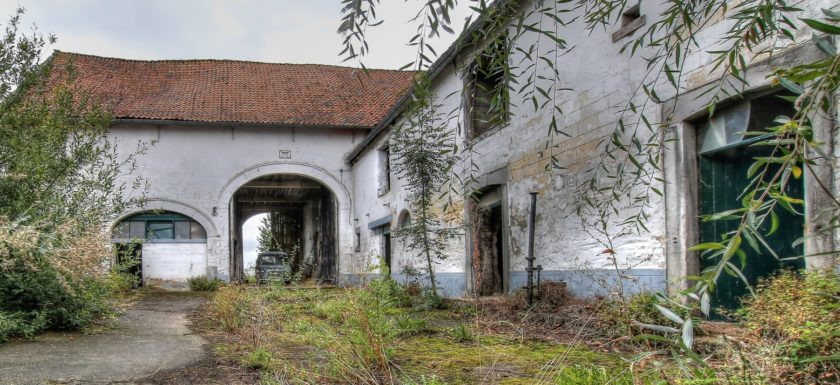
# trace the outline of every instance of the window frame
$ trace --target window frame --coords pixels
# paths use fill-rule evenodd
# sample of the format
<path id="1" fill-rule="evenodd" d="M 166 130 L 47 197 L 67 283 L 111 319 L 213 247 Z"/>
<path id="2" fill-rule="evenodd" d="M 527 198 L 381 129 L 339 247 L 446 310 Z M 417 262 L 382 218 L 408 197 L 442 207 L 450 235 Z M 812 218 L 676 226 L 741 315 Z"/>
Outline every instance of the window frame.
<path id="1" fill-rule="evenodd" d="M 464 89 L 465 93 L 464 102 L 466 108 L 465 119 L 466 134 L 468 140 L 479 140 L 501 129 L 510 123 L 510 94 L 509 85 L 505 74 L 510 57 L 508 36 L 505 32 L 498 35 L 486 46 L 482 49 L 477 58 L 473 60 L 467 68 Z M 476 102 L 476 93 L 478 89 L 478 78 L 480 74 L 494 73 L 492 66 L 486 72 L 478 68 L 481 57 L 487 57 L 488 52 L 495 55 L 494 46 L 498 49 L 501 45 L 505 64 L 502 68 L 501 78 L 496 81 L 501 85 L 494 86 L 493 90 L 500 89 L 503 93 L 502 98 L 503 106 L 498 118 L 480 131 L 476 132 L 477 125 Z M 488 109 L 487 115 L 492 116 L 492 101 L 495 95 L 490 95 L 490 100 L 487 101 Z"/>
<path id="2" fill-rule="evenodd" d="M 172 212 L 165 212 L 159 213 L 148 212 L 131 215 L 125 218 L 113 226 L 111 233 L 111 243 L 141 242 L 144 243 L 207 243 L 207 238 L 206 229 L 201 224 L 189 217 L 184 215 Z M 159 224 L 168 224 L 171 226 L 172 238 L 152 238 L 153 231 L 160 231 L 161 229 L 152 231 L 152 226 Z M 188 222 L 189 238 L 178 238 L 177 227 L 177 222 Z M 131 228 L 137 226 L 137 223 L 142 223 L 143 233 L 143 238 L 131 234 Z M 123 236 L 127 234 L 122 230 L 127 226 L 128 238 Z M 194 231 L 196 226 L 202 230 L 200 233 Z M 192 237 L 197 234 L 201 237 Z"/>

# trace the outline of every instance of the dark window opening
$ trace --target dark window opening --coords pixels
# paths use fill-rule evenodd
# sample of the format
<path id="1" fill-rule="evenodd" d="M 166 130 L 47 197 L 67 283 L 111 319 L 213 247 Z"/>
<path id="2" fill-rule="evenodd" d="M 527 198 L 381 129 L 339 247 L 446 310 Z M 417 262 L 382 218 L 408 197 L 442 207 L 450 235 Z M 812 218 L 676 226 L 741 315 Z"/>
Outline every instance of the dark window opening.
<path id="1" fill-rule="evenodd" d="M 124 272 L 134 277 L 134 281 L 140 286 L 143 286 L 142 275 L 142 244 L 136 243 L 120 243 L 115 246 L 116 258 L 116 262 L 125 268 Z"/>
<path id="2" fill-rule="evenodd" d="M 476 295 L 483 296 L 505 293 L 506 287 L 506 271 L 502 198 L 501 189 L 497 187 L 482 192 L 479 199 L 472 203 L 471 218 L 474 243 L 473 247 L 475 255 L 473 270 Z"/>
<path id="3" fill-rule="evenodd" d="M 641 14 L 640 13 L 640 8 L 638 4 L 636 4 L 623 12 L 621 17 L 622 23 L 622 27 L 626 26 L 630 24 L 636 20 L 640 18 Z"/>
<path id="4" fill-rule="evenodd" d="M 612 34 L 612 40 L 615 42 L 625 37 L 630 35 L 635 31 L 642 27 L 646 22 L 646 17 L 640 13 L 640 5 L 637 4 L 623 11 L 621 15 L 621 25 L 619 29 Z"/>
<path id="5" fill-rule="evenodd" d="M 398 227 L 401 229 L 405 229 L 410 228 L 412 224 L 412 220 L 410 215 L 408 211 L 404 210 L 403 210 L 398 220 Z"/>
<path id="6" fill-rule="evenodd" d="M 385 194 L 390 191 L 391 187 L 391 175 L 390 152 L 390 147 L 384 147 L 379 150 L 380 177 L 379 184 L 379 188 L 378 192 L 380 196 Z"/>
<path id="7" fill-rule="evenodd" d="M 354 248 L 356 252 L 362 251 L 361 250 L 361 232 L 360 228 L 357 227 L 355 230 L 355 237 Z"/>
<path id="8" fill-rule="evenodd" d="M 391 274 L 392 260 L 391 245 L 392 241 L 390 232 L 386 232 L 388 233 L 383 234 L 383 253 L 384 263 L 387 267 L 389 277 Z"/>
<path id="9" fill-rule="evenodd" d="M 386 224 L 375 227 L 372 229 L 375 236 L 379 237 L 381 262 L 387 267 L 389 276 L 390 275 L 392 256 L 392 243 L 391 224 L 389 220 Z"/>
<path id="10" fill-rule="evenodd" d="M 479 55 L 478 54 L 471 68 L 469 94 L 469 120 L 472 137 L 477 137 L 508 121 L 509 97 L 508 85 L 506 81 L 507 75 L 507 36 L 503 34 Z"/>

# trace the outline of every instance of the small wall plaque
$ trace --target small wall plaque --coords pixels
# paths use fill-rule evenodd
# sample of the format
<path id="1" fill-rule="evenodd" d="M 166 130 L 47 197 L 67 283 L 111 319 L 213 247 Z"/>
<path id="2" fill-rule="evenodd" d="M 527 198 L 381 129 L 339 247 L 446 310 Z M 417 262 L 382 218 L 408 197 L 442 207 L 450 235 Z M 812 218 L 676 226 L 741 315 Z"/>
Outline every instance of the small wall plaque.
<path id="1" fill-rule="evenodd" d="M 282 159 L 291 159 L 291 150 L 280 150 L 279 153 L 279 158 Z"/>

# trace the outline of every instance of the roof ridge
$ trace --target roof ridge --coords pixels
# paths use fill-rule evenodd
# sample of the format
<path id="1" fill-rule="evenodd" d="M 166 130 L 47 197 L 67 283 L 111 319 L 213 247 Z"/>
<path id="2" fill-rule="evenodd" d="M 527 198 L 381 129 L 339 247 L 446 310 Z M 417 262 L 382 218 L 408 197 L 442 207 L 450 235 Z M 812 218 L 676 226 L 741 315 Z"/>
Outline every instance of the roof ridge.
<path id="1" fill-rule="evenodd" d="M 241 63 L 250 64 L 273 65 L 295 66 L 306 67 L 326 67 L 356 70 L 364 70 L 358 67 L 345 66 L 328 64 L 310 63 L 263 62 L 259 61 L 236 59 L 215 59 L 211 58 L 197 59 L 133 59 L 104 56 L 75 52 L 67 52 L 55 49 L 53 53 L 71 56 L 80 56 L 113 61 L 140 63 L 195 63 L 202 62 L 211 63 L 215 62 L 224 63 Z M 410 73 L 415 71 L 389 69 L 367 68 L 368 71 L 385 72 Z"/>

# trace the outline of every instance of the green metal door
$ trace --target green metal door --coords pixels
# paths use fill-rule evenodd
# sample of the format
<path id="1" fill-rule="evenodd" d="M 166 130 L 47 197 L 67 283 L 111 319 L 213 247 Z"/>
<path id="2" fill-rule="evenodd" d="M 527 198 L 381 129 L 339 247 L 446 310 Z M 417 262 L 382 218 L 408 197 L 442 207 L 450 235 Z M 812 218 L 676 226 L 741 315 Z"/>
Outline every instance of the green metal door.
<path id="1" fill-rule="evenodd" d="M 771 151 L 767 146 L 751 147 L 746 143 L 740 143 L 700 154 L 698 162 L 699 170 L 699 211 L 701 215 L 717 213 L 727 210 L 741 208 L 741 196 L 748 184 L 747 171 L 755 157 L 769 156 Z M 780 226 L 776 232 L 765 239 L 780 258 L 802 255 L 802 246 L 793 247 L 792 243 L 803 235 L 804 217 L 777 207 L 775 211 L 779 217 Z M 750 284 L 754 285 L 760 278 L 769 276 L 775 271 L 782 268 L 804 268 L 804 262 L 801 258 L 793 261 L 780 261 L 764 249 L 760 254 L 744 243 L 741 249 L 747 253 L 746 264 L 743 272 Z M 731 310 L 740 307 L 742 297 L 750 293 L 742 279 L 723 273 L 712 296 L 712 306 Z M 700 222 L 700 242 L 719 242 L 721 235 L 738 227 L 739 220 Z M 802 180 L 793 180 L 788 186 L 788 196 L 802 199 L 803 194 Z M 704 258 L 701 262 L 701 269 L 715 264 L 717 260 L 708 260 Z M 761 232 L 766 235 L 770 225 L 768 220 Z"/>

